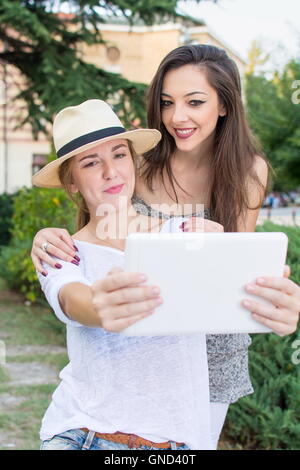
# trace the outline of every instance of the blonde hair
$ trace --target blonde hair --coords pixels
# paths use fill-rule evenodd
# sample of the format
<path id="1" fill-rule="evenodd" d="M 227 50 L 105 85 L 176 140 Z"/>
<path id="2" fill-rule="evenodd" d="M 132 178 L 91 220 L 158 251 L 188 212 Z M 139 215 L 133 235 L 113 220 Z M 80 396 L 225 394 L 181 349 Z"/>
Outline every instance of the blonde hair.
<path id="1" fill-rule="evenodd" d="M 80 192 L 78 192 L 75 194 L 71 192 L 72 176 L 72 168 L 74 160 L 72 157 L 63 162 L 60 166 L 58 172 L 61 183 L 63 187 L 67 193 L 70 199 L 74 202 L 77 207 L 76 224 L 76 231 L 81 229 L 89 223 L 90 219 L 90 212 L 87 205 L 85 200 Z M 136 170 L 137 153 L 136 153 L 131 142 L 132 141 L 127 140 L 128 145 L 133 162 Z"/>

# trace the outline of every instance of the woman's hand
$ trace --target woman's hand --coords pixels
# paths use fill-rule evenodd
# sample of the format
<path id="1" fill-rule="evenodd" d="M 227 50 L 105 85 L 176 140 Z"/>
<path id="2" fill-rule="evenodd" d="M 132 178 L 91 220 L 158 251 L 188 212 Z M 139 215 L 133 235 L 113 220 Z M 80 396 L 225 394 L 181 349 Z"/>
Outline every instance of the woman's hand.
<path id="1" fill-rule="evenodd" d="M 210 220 L 198 217 L 191 217 L 188 221 L 184 222 L 180 227 L 184 232 L 224 232 L 224 227 L 218 223 Z"/>
<path id="2" fill-rule="evenodd" d="M 35 235 L 32 246 L 31 257 L 36 270 L 44 275 L 48 274 L 44 269 L 41 263 L 43 261 L 53 267 L 60 268 L 61 266 L 50 255 L 54 256 L 65 261 L 71 262 L 73 261 L 78 263 L 80 260 L 76 253 L 77 250 L 71 237 L 67 230 L 56 228 L 46 228 L 41 230 Z M 42 249 L 42 243 L 48 243 L 46 251 Z"/>
<path id="3" fill-rule="evenodd" d="M 121 268 L 113 268 L 104 279 L 97 281 L 91 286 L 92 292 L 92 302 L 100 321 L 101 327 L 111 332 L 119 332 L 145 317 L 153 313 L 155 308 L 162 304 L 162 300 L 159 295 L 160 291 L 159 287 L 152 286 L 140 285 L 146 281 L 146 276 L 139 273 L 124 272 Z"/>
<path id="4" fill-rule="evenodd" d="M 272 329 L 277 335 L 282 336 L 289 335 L 296 331 L 299 319 L 300 307 L 300 287 L 288 278 L 290 274 L 290 270 L 289 266 L 285 266 L 284 277 L 268 277 L 258 278 L 255 284 L 247 284 L 246 291 L 268 300 L 272 303 L 272 306 L 264 305 L 256 301 L 248 299 L 242 301 L 242 305 L 246 308 L 251 311 L 252 315 L 255 320 Z"/>

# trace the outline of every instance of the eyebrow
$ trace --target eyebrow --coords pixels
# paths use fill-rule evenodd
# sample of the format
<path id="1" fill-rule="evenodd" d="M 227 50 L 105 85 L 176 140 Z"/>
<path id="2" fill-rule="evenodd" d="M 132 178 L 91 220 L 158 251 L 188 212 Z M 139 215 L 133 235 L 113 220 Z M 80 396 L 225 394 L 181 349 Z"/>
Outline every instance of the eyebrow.
<path id="1" fill-rule="evenodd" d="M 91 154 L 83 157 L 78 161 L 81 162 L 85 160 L 85 159 L 94 158 L 100 156 L 96 153 L 93 154 Z M 121 147 L 129 148 L 124 144 L 119 144 L 115 146 L 111 149 L 112 152 L 120 148 Z"/>
<path id="2" fill-rule="evenodd" d="M 185 95 L 183 96 L 190 96 L 196 94 L 201 94 L 208 95 L 204 92 L 199 91 L 196 91 L 188 93 Z M 161 95 L 167 96 L 171 98 L 172 96 L 166 93 L 161 93 Z"/>

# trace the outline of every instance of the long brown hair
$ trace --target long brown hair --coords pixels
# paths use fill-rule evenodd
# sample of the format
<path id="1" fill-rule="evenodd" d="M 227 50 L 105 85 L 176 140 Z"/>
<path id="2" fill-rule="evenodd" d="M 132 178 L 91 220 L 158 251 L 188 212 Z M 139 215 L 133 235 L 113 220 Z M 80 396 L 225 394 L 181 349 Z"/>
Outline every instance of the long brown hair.
<path id="1" fill-rule="evenodd" d="M 72 193 L 70 188 L 72 181 L 72 165 L 75 159 L 71 157 L 62 163 L 59 168 L 59 178 L 63 187 L 67 193 L 70 199 L 74 202 L 77 207 L 76 226 L 76 231 L 78 231 L 88 224 L 90 220 L 90 212 L 87 205 L 85 200 L 80 192 Z M 127 141 L 131 156 L 136 169 L 137 155 L 130 140 L 127 140 Z"/>
<path id="2" fill-rule="evenodd" d="M 165 186 L 163 175 L 166 173 L 174 193 L 176 202 L 178 202 L 175 185 L 179 186 L 173 174 L 171 167 L 171 158 L 176 148 L 175 142 L 164 126 L 161 116 L 161 96 L 164 77 L 168 71 L 173 70 L 185 65 L 195 65 L 205 72 L 208 82 L 216 91 L 220 102 L 226 108 L 226 115 L 219 118 L 216 126 L 213 153 L 210 163 L 211 179 L 208 183 L 210 190 L 210 212 L 212 219 L 223 225 L 225 231 L 237 231 L 237 217 L 244 215 L 249 205 L 246 187 L 249 175 L 262 190 L 264 189 L 253 169 L 256 155 L 265 158 L 258 144 L 252 135 L 246 119 L 241 96 L 241 83 L 238 69 L 233 60 L 229 58 L 225 51 L 214 46 L 206 45 L 184 45 L 170 52 L 162 61 L 150 85 L 147 95 L 147 107 L 148 127 L 158 129 L 164 136 L 156 147 L 144 155 L 144 162 L 141 173 L 150 191 L 153 191 L 153 179 L 158 175 Z M 257 209 L 260 205 L 250 209 Z"/>

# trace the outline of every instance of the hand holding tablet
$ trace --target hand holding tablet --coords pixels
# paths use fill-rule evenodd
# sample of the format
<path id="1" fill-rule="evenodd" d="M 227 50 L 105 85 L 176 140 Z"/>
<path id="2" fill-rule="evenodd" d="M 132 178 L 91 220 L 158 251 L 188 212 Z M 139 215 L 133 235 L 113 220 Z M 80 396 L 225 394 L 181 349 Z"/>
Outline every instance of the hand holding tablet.
<path id="1" fill-rule="evenodd" d="M 256 278 L 263 276 L 283 276 L 288 242 L 287 236 L 283 233 L 266 232 L 250 233 L 189 233 L 151 234 L 141 233 L 129 235 L 126 243 L 125 260 L 125 270 L 146 273 L 149 282 L 159 286 L 164 303 L 151 315 L 122 331 L 126 335 L 153 335 L 202 333 L 260 333 L 273 331 L 252 319 L 250 312 L 241 307 L 241 300 L 246 297 L 257 299 L 258 297 L 245 292 L 245 285 L 254 282 Z M 259 299 L 261 303 L 269 301 Z"/>

